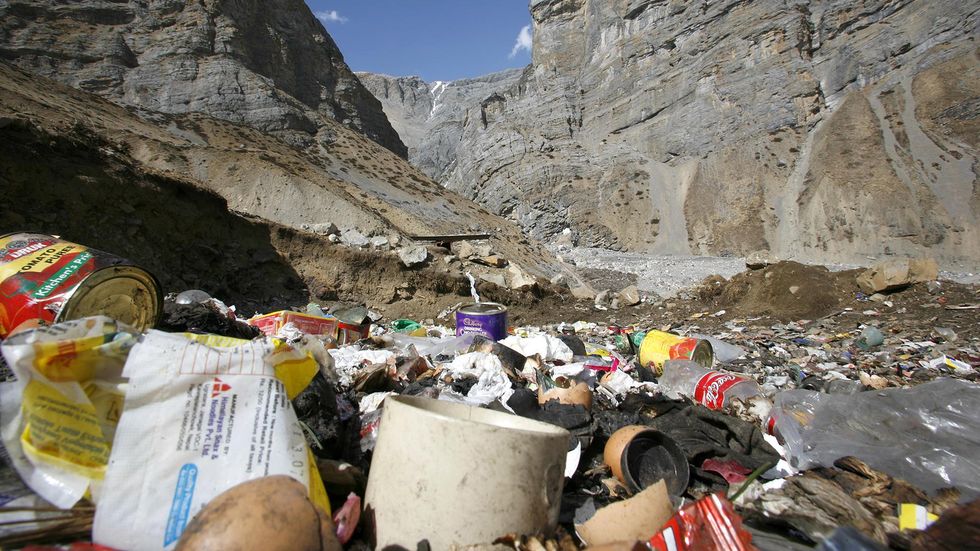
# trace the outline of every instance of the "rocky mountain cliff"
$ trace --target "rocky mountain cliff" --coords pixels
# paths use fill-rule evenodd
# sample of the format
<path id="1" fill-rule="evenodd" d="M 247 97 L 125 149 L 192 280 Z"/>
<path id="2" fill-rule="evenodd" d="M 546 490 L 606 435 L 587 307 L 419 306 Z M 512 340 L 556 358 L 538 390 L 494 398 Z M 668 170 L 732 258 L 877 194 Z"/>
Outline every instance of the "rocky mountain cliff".
<path id="1" fill-rule="evenodd" d="M 193 3 L 179 0 L 71 2 L 13 0 L 0 2 L 0 57 L 30 71 L 145 111 L 176 114 L 198 112 L 228 121 L 245 124 L 299 146 L 311 146 L 325 128 L 323 118 L 331 118 L 359 132 L 404 157 L 407 151 L 386 119 L 377 100 L 366 91 L 347 66 L 336 45 L 302 0 L 205 0 Z"/>
<path id="2" fill-rule="evenodd" d="M 520 223 L 530 234 L 547 239 L 569 226 L 581 244 L 673 253 L 742 253 L 766 248 L 781 256 L 828 262 L 866 262 L 868 258 L 891 254 L 925 254 L 975 267 L 980 255 L 980 187 L 977 183 L 980 94 L 977 3 L 951 0 L 832 0 L 813 2 L 776 0 L 700 2 L 665 0 L 532 0 L 533 62 L 514 83 L 488 87 L 456 107 L 460 138 L 441 153 L 446 160 L 431 167 L 414 154 L 417 163 L 449 187 Z M 379 86 L 366 79 L 392 119 L 396 94 L 379 93 Z M 430 130 L 403 131 L 411 143 L 428 144 Z M 410 89 L 425 90 L 427 85 L 417 81 Z"/>
<path id="3" fill-rule="evenodd" d="M 386 115 L 408 149 L 408 158 L 410 162 L 431 177 L 440 181 L 446 178 L 456 158 L 464 128 L 469 124 L 469 117 L 476 112 L 471 109 L 497 91 L 509 88 L 518 81 L 522 73 L 521 68 L 491 74 L 482 77 L 445 82 L 439 81 L 427 83 L 418 77 L 398 77 L 362 72 L 355 73 L 367 89 L 380 100 Z"/>

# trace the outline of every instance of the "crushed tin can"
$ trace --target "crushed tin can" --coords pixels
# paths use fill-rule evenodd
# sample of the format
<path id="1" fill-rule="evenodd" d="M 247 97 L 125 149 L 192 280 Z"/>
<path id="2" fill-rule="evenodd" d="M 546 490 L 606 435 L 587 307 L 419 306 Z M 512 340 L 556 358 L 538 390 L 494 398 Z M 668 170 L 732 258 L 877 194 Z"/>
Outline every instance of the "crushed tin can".
<path id="1" fill-rule="evenodd" d="M 14 233 L 0 236 L 0 339 L 4 337 L 26 321 L 46 325 L 101 314 L 131 326 L 142 332 L 156 325 L 162 312 L 162 294 L 159 283 L 153 275 L 123 258 L 49 235 L 36 233 Z"/>
<path id="2" fill-rule="evenodd" d="M 507 308 L 499 303 L 485 302 L 462 305 L 456 312 L 456 336 L 473 333 L 482 335 L 495 341 L 499 341 L 507 336 Z"/>
<path id="3" fill-rule="evenodd" d="M 709 341 L 688 337 L 684 337 L 661 331 L 651 330 L 644 336 L 639 348 L 639 360 L 641 365 L 650 369 L 658 376 L 662 375 L 665 361 L 676 359 L 689 359 L 706 368 L 711 368 L 714 359 L 713 350 Z"/>

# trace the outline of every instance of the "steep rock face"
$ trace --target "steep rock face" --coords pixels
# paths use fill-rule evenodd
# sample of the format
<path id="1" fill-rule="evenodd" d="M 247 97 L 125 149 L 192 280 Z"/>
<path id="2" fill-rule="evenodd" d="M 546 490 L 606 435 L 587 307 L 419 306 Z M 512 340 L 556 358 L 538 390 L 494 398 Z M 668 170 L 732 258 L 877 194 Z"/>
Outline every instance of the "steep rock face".
<path id="1" fill-rule="evenodd" d="M 472 108 L 499 91 L 507 90 L 519 80 L 523 69 L 513 69 L 475 78 L 444 82 L 439 80 L 428 84 L 418 77 L 394 77 L 386 75 L 358 72 L 357 76 L 368 90 L 380 100 L 386 115 L 408 149 L 408 157 L 411 163 L 431 177 L 441 181 L 446 177 L 456 159 L 463 130 L 469 123 L 469 117 L 477 111 Z"/>
<path id="2" fill-rule="evenodd" d="M 976 43 L 980 5 L 952 0 L 830 1 L 736 0 L 694 3 L 669 0 L 531 0 L 534 29 L 533 63 L 511 87 L 496 89 L 464 107 L 462 134 L 446 173 L 435 175 L 447 186 L 520 223 L 531 234 L 544 239 L 570 226 L 583 244 L 672 253 L 745 253 L 762 247 L 783 256 L 817 261 L 860 262 L 885 254 L 929 254 L 948 262 L 975 265 L 980 256 L 980 188 L 977 184 L 980 83 Z"/>
<path id="3" fill-rule="evenodd" d="M 225 201 L 227 209 L 247 219 L 266 221 L 300 230 L 312 224 L 335 224 L 340 230 L 355 229 L 368 236 L 440 235 L 463 232 L 491 233 L 490 245 L 498 254 L 534 274 L 549 277 L 568 270 L 540 245 L 526 238 L 518 227 L 425 177 L 404 160 L 373 141 L 331 119 L 325 119 L 321 139 L 309 150 L 300 150 L 256 129 L 195 113 L 142 117 L 123 106 L 22 70 L 0 61 L 0 127 L 37 129 L 41 135 L 64 136 L 87 144 L 73 155 L 80 159 L 77 176 L 79 194 L 68 212 L 110 210 L 107 219 L 118 220 L 120 208 L 137 227 L 144 209 L 155 217 L 164 209 L 142 200 L 137 208 L 130 204 L 124 187 L 114 187 L 119 198 L 106 202 L 106 193 L 85 192 L 94 185 L 85 168 L 105 163 L 85 156 L 95 152 L 143 173 L 205 189 Z M 57 233 L 62 198 L 49 198 L 29 209 L 16 203 L 16 194 L 1 186 L 9 207 L 0 212 L 0 222 L 8 228 L 23 228 L 25 209 L 45 212 L 43 220 Z M 47 182 L 45 166 L 30 170 L 31 163 L 0 157 L 0 185 L 15 171 L 18 186 L 49 184 L 63 190 L 72 184 Z M 128 231 L 94 215 L 88 218 L 94 232 L 118 233 Z M 59 157 L 61 172 L 70 172 L 70 142 Z M 364 264 L 358 278 L 370 281 L 372 273 Z M 206 231 L 207 221 L 194 222 L 198 231 Z M 139 177 L 132 177 L 132 187 L 142 186 Z M 168 231 L 185 231 L 177 225 Z M 64 225 L 80 224 L 74 219 Z"/>
<path id="4" fill-rule="evenodd" d="M 0 57 L 23 68 L 138 109 L 172 114 L 198 112 L 272 133 L 296 145 L 309 145 L 324 126 L 322 118 L 328 117 L 358 131 L 403 157 L 407 151 L 386 119 L 379 104 L 347 67 L 338 48 L 302 0 L 207 0 L 192 3 L 178 0 L 61 2 L 15 0 L 0 3 Z"/>

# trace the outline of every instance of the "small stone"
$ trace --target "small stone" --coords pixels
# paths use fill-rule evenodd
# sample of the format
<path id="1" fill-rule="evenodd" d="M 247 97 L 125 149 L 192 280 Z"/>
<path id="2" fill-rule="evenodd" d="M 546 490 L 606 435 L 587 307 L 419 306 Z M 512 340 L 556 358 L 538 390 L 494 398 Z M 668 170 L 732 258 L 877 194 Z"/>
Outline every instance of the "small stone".
<path id="1" fill-rule="evenodd" d="M 459 259 L 454 255 L 447 255 L 443 257 L 443 261 L 447 264 L 451 264 Z"/>
<path id="2" fill-rule="evenodd" d="M 875 293 L 869 297 L 869 300 L 881 303 L 885 301 L 886 299 L 886 295 L 879 293 Z"/>
<path id="3" fill-rule="evenodd" d="M 405 266 L 410 268 L 424 263 L 428 257 L 428 250 L 423 246 L 411 246 L 399 249 L 398 254 L 400 259 Z"/>
<path id="4" fill-rule="evenodd" d="M 559 273 L 561 274 L 557 274 L 550 279 L 550 283 L 557 286 L 561 286 L 567 284 L 567 277 L 563 274 Z"/>
<path id="5" fill-rule="evenodd" d="M 611 292 L 607 289 L 598 293 L 595 297 L 594 302 L 597 307 L 604 307 L 608 305 L 611 301 Z"/>
<path id="6" fill-rule="evenodd" d="M 795 285 L 789 287 L 789 292 L 794 295 L 799 291 L 800 287 Z"/>
<path id="7" fill-rule="evenodd" d="M 942 286 L 940 282 L 935 280 L 926 282 L 926 287 L 927 291 L 931 294 L 935 294 L 941 291 Z"/>
<path id="8" fill-rule="evenodd" d="M 337 243 L 341 241 L 341 239 L 339 235 L 335 234 L 331 234 L 327 236 L 327 238 L 330 242 Z"/>

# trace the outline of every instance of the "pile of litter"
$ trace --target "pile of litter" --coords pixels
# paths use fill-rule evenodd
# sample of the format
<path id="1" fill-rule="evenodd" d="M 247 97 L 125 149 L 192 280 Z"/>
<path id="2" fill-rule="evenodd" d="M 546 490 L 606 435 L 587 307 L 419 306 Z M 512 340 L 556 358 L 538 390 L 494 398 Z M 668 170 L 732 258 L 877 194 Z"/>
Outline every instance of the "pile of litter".
<path id="1" fill-rule="evenodd" d="M 867 292 L 853 293 L 856 273 L 818 274 L 785 262 L 722 280 L 708 280 L 692 294 L 728 313 L 689 312 L 670 324 L 628 326 L 575 319 L 508 328 L 505 307 L 458 308 L 455 327 L 424 320 L 387 320 L 365 306 L 316 303 L 244 318 L 220 300 L 198 289 L 166 297 L 157 329 L 142 331 L 99 314 L 39 327 L 13 327 L 1 346 L 7 366 L 0 389 L 0 425 L 5 453 L 0 481 L 0 548 L 93 541 L 103 549 L 198 549 L 262 544 L 265 549 L 417 548 L 610 549 L 926 549 L 975 547 L 980 506 L 980 385 L 980 339 L 976 290 L 959 289 L 955 297 L 929 275 L 866 276 Z M 906 316 L 913 302 L 926 304 L 933 317 Z"/>

